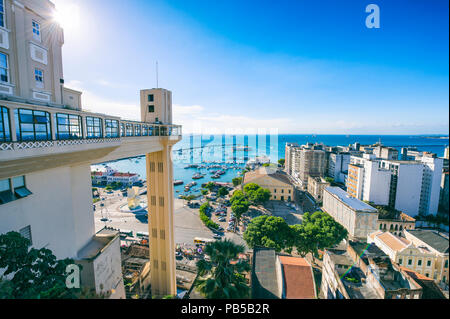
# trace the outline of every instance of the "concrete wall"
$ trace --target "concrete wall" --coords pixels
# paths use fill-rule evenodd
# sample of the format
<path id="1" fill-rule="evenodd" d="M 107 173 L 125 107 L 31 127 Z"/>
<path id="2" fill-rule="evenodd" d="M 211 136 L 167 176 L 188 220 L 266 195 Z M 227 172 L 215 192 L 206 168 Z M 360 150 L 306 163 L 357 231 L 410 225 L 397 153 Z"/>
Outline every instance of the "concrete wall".
<path id="1" fill-rule="evenodd" d="M 423 169 L 422 165 L 413 164 L 409 165 L 403 164 L 399 166 L 397 181 L 396 193 L 395 208 L 413 217 L 417 215 L 419 211 L 420 196 L 421 192 L 422 178 L 422 173 Z"/>
<path id="2" fill-rule="evenodd" d="M 90 239 L 94 232 L 94 226 L 90 174 L 90 165 L 69 166 L 41 171 L 25 175 L 26 186 L 33 194 L 21 199 L 0 205 L 0 233 L 5 233 L 11 231 L 18 231 L 22 228 L 30 225 L 32 234 L 33 246 L 37 248 L 45 247 L 53 251 L 57 258 L 75 258 L 78 252 Z"/>

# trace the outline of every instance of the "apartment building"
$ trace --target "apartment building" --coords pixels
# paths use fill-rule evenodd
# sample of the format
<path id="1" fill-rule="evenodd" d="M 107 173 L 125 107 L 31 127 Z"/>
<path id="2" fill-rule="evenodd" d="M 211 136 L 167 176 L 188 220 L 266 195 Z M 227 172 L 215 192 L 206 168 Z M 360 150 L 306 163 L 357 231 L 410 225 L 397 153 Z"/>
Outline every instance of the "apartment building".
<path id="1" fill-rule="evenodd" d="M 378 205 L 388 205 L 411 216 L 415 216 L 419 214 L 436 214 L 439 202 L 441 172 L 443 163 L 441 159 L 431 155 L 426 155 L 418 158 L 414 161 L 390 160 L 379 159 L 373 154 L 365 154 L 361 157 L 355 156 L 351 156 L 347 181 L 347 190 L 350 195 L 361 200 L 373 202 Z"/>
<path id="2" fill-rule="evenodd" d="M 379 168 L 379 162 L 373 154 L 364 154 L 363 157 L 351 156 L 351 164 L 349 164 L 347 183 L 347 191 L 352 197 L 382 205 L 387 205 L 389 198 L 389 191 L 391 175 L 390 170 Z"/>
<path id="3" fill-rule="evenodd" d="M 378 210 L 356 198 L 352 197 L 339 187 L 327 187 L 324 191 L 323 204 L 322 209 L 335 219 L 340 224 L 347 229 L 350 238 L 358 240 L 365 240 L 368 234 L 372 233 L 377 230 Z"/>
<path id="4" fill-rule="evenodd" d="M 415 245 L 413 241 L 395 235 L 389 232 L 378 231 L 369 235 L 367 239 L 368 243 L 373 243 L 389 256 L 391 260 L 401 266 L 405 267 L 434 280 L 437 283 L 442 282 L 448 285 L 448 267 L 444 269 L 445 263 L 443 260 L 445 253 L 439 252 L 425 245 L 419 244 Z M 448 258 L 448 239 L 439 236 L 432 244 L 436 247 L 441 242 L 447 245 L 447 260 Z M 407 230 L 409 239 L 413 236 L 412 234 L 419 232 L 421 234 L 424 230 Z"/>
<path id="5" fill-rule="evenodd" d="M 312 195 L 317 202 L 321 203 L 323 199 L 323 193 L 325 188 L 330 186 L 330 182 L 329 184 L 323 177 L 313 177 L 309 176 L 308 179 L 308 184 L 307 188 L 308 193 Z"/>
<path id="6" fill-rule="evenodd" d="M 373 149 L 373 154 L 378 158 L 380 158 L 390 160 L 397 160 L 398 158 L 398 151 L 396 148 L 384 146 L 380 144 L 377 144 Z"/>
<path id="7" fill-rule="evenodd" d="M 314 144 L 310 143 L 300 146 L 294 144 L 286 143 L 286 154 L 288 154 L 289 160 L 286 164 L 286 171 L 296 182 L 303 190 L 307 191 L 308 176 L 319 177 L 324 175 L 326 171 L 326 157 L 325 146 L 322 144 Z"/>
<path id="8" fill-rule="evenodd" d="M 154 295 L 176 294 L 176 289 L 173 232 L 173 201 L 171 147 L 181 139 L 181 127 L 171 123 L 171 100 L 154 99 L 158 96 L 170 96 L 170 91 L 162 89 L 141 90 L 141 112 L 142 122 L 130 121 L 109 115 L 83 111 L 81 101 L 81 93 L 64 87 L 61 50 L 63 43 L 63 29 L 51 18 L 56 7 L 48 0 L 0 0 L 0 208 L 0 233 L 18 231 L 30 240 L 34 247 L 51 249 L 57 258 L 72 258 L 84 266 L 81 276 L 82 285 L 95 288 L 98 293 L 111 292 L 111 298 L 121 298 L 125 297 L 120 260 L 120 239 L 117 231 L 104 229 L 95 234 L 93 214 L 90 165 L 146 154 L 147 160 L 147 181 L 149 206 L 152 212 L 149 222 L 149 232 L 151 236 L 152 291 Z"/>
<path id="9" fill-rule="evenodd" d="M 329 153 L 328 156 L 327 171 L 327 175 L 335 180 L 335 182 L 344 183 L 346 179 L 348 171 L 348 167 L 350 163 L 350 153 Z"/>

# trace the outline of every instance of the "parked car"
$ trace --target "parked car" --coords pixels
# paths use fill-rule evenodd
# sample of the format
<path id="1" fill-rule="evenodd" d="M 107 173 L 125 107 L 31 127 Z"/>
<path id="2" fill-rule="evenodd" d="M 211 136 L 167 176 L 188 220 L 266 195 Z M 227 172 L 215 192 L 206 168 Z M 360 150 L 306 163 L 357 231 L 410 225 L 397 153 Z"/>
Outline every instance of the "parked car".
<path id="1" fill-rule="evenodd" d="M 217 235 L 213 235 L 213 238 L 217 240 L 220 240 L 222 237 L 221 236 L 216 234 Z"/>
<path id="2" fill-rule="evenodd" d="M 227 220 L 226 219 L 225 217 L 222 217 L 218 219 L 219 222 L 223 222 Z"/>

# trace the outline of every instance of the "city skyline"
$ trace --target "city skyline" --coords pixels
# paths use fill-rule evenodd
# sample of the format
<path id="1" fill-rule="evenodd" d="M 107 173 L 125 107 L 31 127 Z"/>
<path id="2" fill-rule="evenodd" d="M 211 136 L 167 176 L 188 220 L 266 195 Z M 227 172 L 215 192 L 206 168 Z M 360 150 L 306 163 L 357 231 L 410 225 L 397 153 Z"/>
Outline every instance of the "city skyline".
<path id="1" fill-rule="evenodd" d="M 277 5 L 265 2 L 239 4 L 235 2 L 219 3 L 167 1 L 128 1 L 125 5 L 117 2 L 54 0 L 57 10 L 76 5 L 83 14 L 83 18 L 72 15 L 78 22 L 65 30 L 65 78 L 67 85 L 83 91 L 83 103 L 87 109 L 97 112 L 107 112 L 132 119 L 139 105 L 135 87 L 156 87 L 155 62 L 159 63 L 159 86 L 174 90 L 174 121 L 183 125 L 186 134 L 198 127 L 213 127 L 219 130 L 245 128 L 276 128 L 283 134 L 448 134 L 448 28 L 448 3 L 438 1 L 426 6 L 421 1 L 391 3 L 379 0 L 381 29 L 366 29 L 364 22 L 366 17 L 365 2 L 338 5 L 332 2 L 317 4 L 283 2 Z"/>

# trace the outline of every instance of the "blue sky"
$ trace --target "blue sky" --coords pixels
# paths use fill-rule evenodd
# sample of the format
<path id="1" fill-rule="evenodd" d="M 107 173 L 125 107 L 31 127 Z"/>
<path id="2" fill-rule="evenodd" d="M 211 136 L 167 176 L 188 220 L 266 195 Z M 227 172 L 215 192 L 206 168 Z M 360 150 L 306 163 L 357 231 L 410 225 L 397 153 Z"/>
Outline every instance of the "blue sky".
<path id="1" fill-rule="evenodd" d="M 179 1 L 145 0 L 53 0 L 57 8 L 72 7 L 70 18 L 76 20 L 76 26 L 66 26 L 63 53 L 66 85 L 83 91 L 83 108 L 139 120 L 139 89 L 156 87 L 155 60 L 159 62 L 159 86 L 173 91 L 174 121 L 184 125 L 184 132 L 198 129 L 209 130 L 277 128 L 280 133 L 351 134 L 447 134 L 449 129 L 449 79 L 448 0 L 342 1 L 229 1 L 183 0 Z M 380 8 L 380 29 L 365 28 L 365 6 L 375 2 Z"/>

